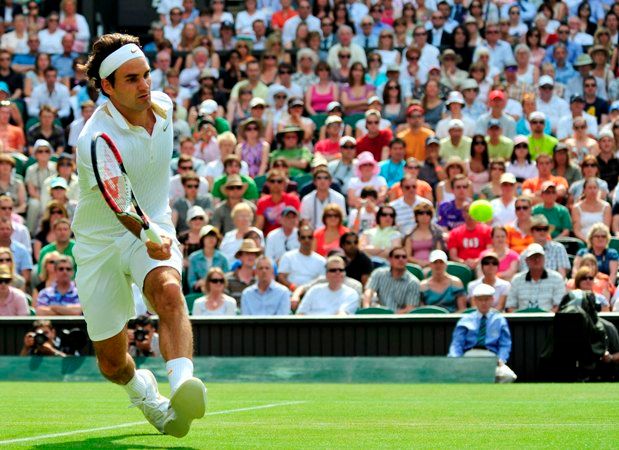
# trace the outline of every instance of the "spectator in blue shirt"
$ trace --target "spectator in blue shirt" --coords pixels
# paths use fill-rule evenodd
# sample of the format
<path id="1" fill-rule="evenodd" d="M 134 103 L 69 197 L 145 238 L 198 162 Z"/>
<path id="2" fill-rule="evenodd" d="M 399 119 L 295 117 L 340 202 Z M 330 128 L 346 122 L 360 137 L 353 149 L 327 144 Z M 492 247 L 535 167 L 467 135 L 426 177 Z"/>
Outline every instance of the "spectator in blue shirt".
<path id="1" fill-rule="evenodd" d="M 256 261 L 256 276 L 257 282 L 244 290 L 241 297 L 241 315 L 260 315 L 264 316 L 283 315 L 288 315 L 290 312 L 290 291 L 285 287 L 274 280 L 274 272 L 272 260 L 265 256 L 260 256 Z"/>
<path id="2" fill-rule="evenodd" d="M 55 261 L 54 265 L 56 281 L 53 285 L 42 290 L 38 295 L 36 311 L 38 315 L 48 316 L 53 315 L 81 315 L 82 313 L 77 291 L 75 283 L 72 279 L 74 270 L 72 258 L 63 254 Z"/>
<path id="3" fill-rule="evenodd" d="M 512 343 L 510 331 L 506 320 L 497 310 L 491 310 L 495 288 L 486 284 L 480 284 L 473 290 L 473 303 L 477 310 L 462 317 L 458 322 L 454 331 L 448 355 L 450 357 L 494 355 L 498 358 L 496 373 L 496 382 L 513 382 L 516 378 L 516 374 L 505 364 L 510 355 Z"/>
<path id="4" fill-rule="evenodd" d="M 26 287 L 30 285 L 31 273 L 33 265 L 32 261 L 32 257 L 27 248 L 19 242 L 12 240 L 13 226 L 11 219 L 2 217 L 4 218 L 0 218 L 0 247 L 9 247 L 13 255 L 14 265 L 15 272 L 24 278 Z"/>

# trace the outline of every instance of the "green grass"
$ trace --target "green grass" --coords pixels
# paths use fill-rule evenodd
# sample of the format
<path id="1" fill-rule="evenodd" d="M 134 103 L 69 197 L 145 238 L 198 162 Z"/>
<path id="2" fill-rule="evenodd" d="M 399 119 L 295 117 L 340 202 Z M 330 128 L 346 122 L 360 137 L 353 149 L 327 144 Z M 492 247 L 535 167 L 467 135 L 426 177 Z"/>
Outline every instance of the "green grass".
<path id="1" fill-rule="evenodd" d="M 181 439 L 158 435 L 148 424 L 14 443 L 2 443 L 7 440 L 89 429 L 143 421 L 138 409 L 127 409 L 128 401 L 123 390 L 109 383 L 0 383 L 0 402 L 2 422 L 0 429 L 0 448 L 70 449 L 83 448 L 143 449 L 166 448 L 188 449 L 219 448 L 464 448 L 584 448 L 616 448 L 619 441 L 619 398 L 617 385 L 607 384 L 423 385 L 265 384 L 210 384 L 208 416 L 196 422 L 187 438 Z M 213 414 L 217 412 L 287 402 L 301 402 L 268 408 Z"/>

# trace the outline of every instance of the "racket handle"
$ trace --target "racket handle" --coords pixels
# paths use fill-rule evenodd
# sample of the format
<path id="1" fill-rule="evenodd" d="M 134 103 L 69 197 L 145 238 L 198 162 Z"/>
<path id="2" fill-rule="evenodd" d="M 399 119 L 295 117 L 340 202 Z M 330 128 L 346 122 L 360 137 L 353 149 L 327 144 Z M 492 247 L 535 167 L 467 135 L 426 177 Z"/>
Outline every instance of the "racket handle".
<path id="1" fill-rule="evenodd" d="M 162 244 L 162 240 L 160 236 L 151 228 L 147 228 L 149 229 L 145 229 L 143 235 L 143 239 L 144 241 L 149 240 L 154 243 L 158 244 Z"/>

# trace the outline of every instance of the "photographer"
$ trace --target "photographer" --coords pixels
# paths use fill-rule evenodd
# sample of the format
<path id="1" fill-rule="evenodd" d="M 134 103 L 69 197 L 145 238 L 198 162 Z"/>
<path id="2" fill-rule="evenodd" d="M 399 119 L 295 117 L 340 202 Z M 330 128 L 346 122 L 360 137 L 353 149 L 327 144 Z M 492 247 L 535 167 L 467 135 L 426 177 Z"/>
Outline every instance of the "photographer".
<path id="1" fill-rule="evenodd" d="M 68 356 L 60 350 L 61 343 L 50 320 L 37 320 L 33 322 L 32 330 L 27 333 L 24 337 L 24 346 L 20 352 L 20 356 L 59 356 L 63 357 Z"/>
<path id="2" fill-rule="evenodd" d="M 157 332 L 156 324 L 149 316 L 142 315 L 129 322 L 127 330 L 129 346 L 128 351 L 132 357 L 143 356 L 152 356 L 156 357 L 160 356 L 159 343 L 159 336 Z"/>

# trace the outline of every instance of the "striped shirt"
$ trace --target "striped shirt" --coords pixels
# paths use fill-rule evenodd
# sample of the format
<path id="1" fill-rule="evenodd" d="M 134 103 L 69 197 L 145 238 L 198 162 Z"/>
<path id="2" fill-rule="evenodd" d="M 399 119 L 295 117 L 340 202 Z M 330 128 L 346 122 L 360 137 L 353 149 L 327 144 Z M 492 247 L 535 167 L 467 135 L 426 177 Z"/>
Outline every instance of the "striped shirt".
<path id="1" fill-rule="evenodd" d="M 420 284 L 418 279 L 406 270 L 400 278 L 392 278 L 391 267 L 382 267 L 374 270 L 371 275 L 366 287 L 376 292 L 379 304 L 394 311 L 401 309 L 408 306 L 418 306 L 420 298 Z"/>
<path id="2" fill-rule="evenodd" d="M 416 224 L 413 208 L 422 202 L 432 206 L 432 202 L 425 198 L 417 195 L 412 205 L 407 204 L 402 196 L 389 204 L 394 208 L 396 215 L 396 226 L 404 236 L 412 231 Z"/>
<path id="3" fill-rule="evenodd" d="M 560 269 L 565 269 L 569 272 L 571 265 L 566 249 L 562 244 L 552 241 L 547 241 L 543 247 L 545 252 L 545 261 L 544 268 L 556 271 Z M 524 271 L 528 270 L 524 253 L 520 255 L 520 271 Z"/>
<path id="4" fill-rule="evenodd" d="M 168 199 L 170 181 L 169 170 L 173 147 L 172 102 L 168 96 L 160 92 L 151 92 L 151 99 L 156 121 L 151 135 L 142 127 L 131 125 L 114 106 L 111 101 L 107 101 L 96 110 L 79 135 L 77 149 L 77 168 L 79 176 L 79 199 L 72 226 L 78 244 L 110 245 L 127 232 L 106 204 L 97 186 L 90 155 L 91 139 L 95 132 L 101 131 L 107 133 L 114 141 L 123 158 L 124 166 L 131 181 L 135 195 L 143 211 L 149 216 L 157 231 L 163 228 L 168 236 L 174 237 L 176 234 L 171 221 L 171 212 Z"/>
<path id="5" fill-rule="evenodd" d="M 513 309 L 539 308 L 550 311 L 553 306 L 558 306 L 566 292 L 566 284 L 564 279 L 558 272 L 551 270 L 544 270 L 540 279 L 537 281 L 532 280 L 529 271 L 517 273 L 512 280 L 512 286 L 507 298 L 506 308 Z"/>

